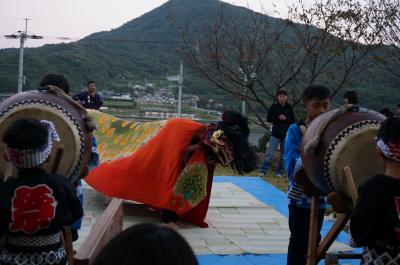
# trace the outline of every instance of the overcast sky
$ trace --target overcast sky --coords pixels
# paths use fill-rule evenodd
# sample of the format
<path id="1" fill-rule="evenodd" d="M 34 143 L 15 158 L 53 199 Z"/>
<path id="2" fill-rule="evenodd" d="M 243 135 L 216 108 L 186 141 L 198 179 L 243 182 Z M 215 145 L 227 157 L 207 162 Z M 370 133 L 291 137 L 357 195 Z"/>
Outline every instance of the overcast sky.
<path id="1" fill-rule="evenodd" d="M 25 43 L 27 47 L 35 47 L 50 43 L 67 42 L 56 38 L 61 37 L 66 37 L 72 39 L 69 41 L 75 41 L 95 32 L 108 30 L 119 27 L 126 22 L 138 17 L 168 1 L 164 0 L 0 0 L 0 48 L 19 47 L 19 41 L 15 39 L 6 39 L 3 35 L 14 34 L 25 29 L 25 22 L 22 18 L 29 18 L 28 25 L 28 34 L 34 34 L 44 36 L 44 40 L 29 40 Z M 224 1 L 236 5 L 245 6 L 257 11 L 261 11 L 263 9 L 279 11 L 279 14 L 270 14 L 275 16 L 286 17 L 287 11 L 287 3 L 293 0 L 276 0 L 274 5 L 272 0 L 228 0 Z"/>

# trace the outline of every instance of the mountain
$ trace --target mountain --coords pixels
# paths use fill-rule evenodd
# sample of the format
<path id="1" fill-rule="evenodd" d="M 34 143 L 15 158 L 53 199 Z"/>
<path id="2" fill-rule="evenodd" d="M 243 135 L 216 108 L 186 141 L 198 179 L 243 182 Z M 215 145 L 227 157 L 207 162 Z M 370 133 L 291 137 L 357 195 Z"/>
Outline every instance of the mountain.
<path id="1" fill-rule="evenodd" d="M 179 69 L 179 63 L 182 57 L 178 51 L 181 39 L 174 26 L 168 16 L 175 14 L 180 16 L 180 20 L 188 25 L 193 21 L 192 17 L 196 15 L 198 21 L 209 19 L 210 10 L 214 10 L 215 16 L 220 2 L 214 0 L 198 1 L 190 0 L 185 1 L 177 0 L 170 1 L 138 18 L 128 22 L 116 29 L 92 34 L 79 41 L 67 44 L 46 45 L 42 47 L 25 49 L 24 65 L 27 87 L 35 87 L 43 75 L 51 72 L 65 74 L 73 87 L 83 87 L 88 79 L 95 79 L 100 87 L 106 87 L 110 86 L 117 88 L 128 80 L 141 81 L 145 79 L 165 79 L 166 74 L 176 74 Z M 18 49 L 2 49 L 0 53 L 0 88 L 15 91 L 18 66 Z"/>
<path id="2" fill-rule="evenodd" d="M 201 31 L 202 25 L 218 17 L 220 4 L 224 4 L 232 14 L 239 17 L 244 16 L 249 12 L 246 8 L 234 6 L 215 0 L 171 0 L 159 7 L 143 15 L 124 24 L 119 28 L 92 34 L 74 43 L 46 45 L 38 48 L 26 48 L 24 59 L 24 74 L 26 78 L 24 89 L 31 89 L 36 88 L 42 77 L 48 73 L 60 73 L 65 75 L 69 81 L 73 91 L 77 91 L 83 88 L 88 80 L 95 80 L 100 90 L 129 91 L 128 84 L 133 85 L 146 79 L 155 84 L 166 84 L 166 75 L 177 75 L 179 68 L 179 62 L 183 59 L 180 49 L 182 45 L 181 37 L 170 17 L 172 16 L 194 34 Z M 393 96 L 399 89 L 398 83 L 388 78 L 386 74 L 377 74 L 383 77 L 383 81 L 372 79 L 370 72 L 379 71 L 370 69 L 365 77 L 361 75 L 352 85 L 360 89 L 361 98 L 368 97 L 369 106 L 380 108 L 381 101 L 377 98 L 381 96 L 387 96 L 387 104 L 398 104 Z M 1 92 L 15 92 L 18 69 L 18 49 L 1 49 L 0 54 L 0 86 Z M 201 98 L 216 97 L 227 102 L 232 102 L 232 98 L 217 90 L 194 74 L 192 70 L 185 67 L 185 92 L 198 94 L 204 96 Z M 269 19 L 279 26 L 284 20 L 270 17 Z"/>

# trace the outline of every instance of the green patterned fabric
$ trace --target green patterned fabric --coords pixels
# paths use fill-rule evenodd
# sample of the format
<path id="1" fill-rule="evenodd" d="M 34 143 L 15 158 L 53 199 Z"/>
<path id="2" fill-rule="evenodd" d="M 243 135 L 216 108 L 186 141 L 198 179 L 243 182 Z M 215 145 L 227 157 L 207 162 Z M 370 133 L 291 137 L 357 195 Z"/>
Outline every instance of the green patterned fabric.
<path id="1" fill-rule="evenodd" d="M 208 170 L 206 164 L 202 163 L 195 163 L 186 166 L 178 178 L 175 184 L 174 189 L 174 194 L 178 196 L 180 195 L 192 205 L 196 205 L 206 196 L 207 176 Z"/>
<path id="2" fill-rule="evenodd" d="M 126 121 L 98 111 L 90 110 L 89 112 L 91 117 L 97 122 L 98 128 L 94 133 L 98 144 L 98 150 L 100 154 L 100 161 L 112 160 L 123 157 L 129 156 L 142 146 L 153 138 L 160 130 L 166 124 L 166 120 L 158 121 L 146 122 Z"/>

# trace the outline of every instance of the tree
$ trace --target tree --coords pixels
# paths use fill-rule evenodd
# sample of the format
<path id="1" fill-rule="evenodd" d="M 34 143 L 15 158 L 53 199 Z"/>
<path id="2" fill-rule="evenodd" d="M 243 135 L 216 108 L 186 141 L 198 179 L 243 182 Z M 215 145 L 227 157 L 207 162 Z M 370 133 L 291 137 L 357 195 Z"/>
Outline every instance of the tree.
<path id="1" fill-rule="evenodd" d="M 400 62 L 400 0 L 370 0 L 369 3 L 371 7 L 371 11 L 370 15 L 373 22 L 371 25 L 371 29 L 379 34 L 379 44 L 387 46 L 379 52 L 375 53 L 375 58 L 377 62 L 385 68 L 388 72 L 397 77 L 400 78 L 400 70 L 398 66 Z"/>
<path id="2" fill-rule="evenodd" d="M 368 22 L 368 9 L 354 0 L 322 1 L 317 1 L 308 7 L 300 0 L 298 4 L 290 8 L 289 19 L 284 20 L 270 17 L 266 12 L 256 13 L 248 9 L 237 12 L 230 5 L 221 3 L 219 14 L 218 18 L 204 25 L 201 31 L 196 35 L 189 34 L 190 30 L 186 29 L 172 16 L 184 42 L 184 52 L 189 63 L 194 70 L 216 87 L 246 101 L 249 111 L 257 118 L 255 122 L 267 128 L 264 117 L 279 90 L 284 89 L 288 91 L 290 101 L 296 106 L 301 100 L 302 91 L 306 86 L 317 82 L 327 84 L 331 89 L 334 96 L 340 91 L 356 72 L 356 67 L 363 63 L 369 63 L 364 59 L 371 49 L 370 43 L 374 42 L 377 35 L 376 31 L 365 32 Z"/>

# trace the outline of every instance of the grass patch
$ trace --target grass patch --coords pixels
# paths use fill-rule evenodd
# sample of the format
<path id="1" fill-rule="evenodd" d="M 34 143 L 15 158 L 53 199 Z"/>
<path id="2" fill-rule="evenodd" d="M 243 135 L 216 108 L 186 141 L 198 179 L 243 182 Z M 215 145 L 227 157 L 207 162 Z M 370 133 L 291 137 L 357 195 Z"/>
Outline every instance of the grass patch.
<path id="1" fill-rule="evenodd" d="M 276 179 L 275 174 L 267 173 L 262 179 L 266 181 L 277 188 L 283 192 L 287 193 L 288 183 L 287 178 L 285 174 L 282 178 L 277 178 Z"/>
<path id="2" fill-rule="evenodd" d="M 240 175 L 229 167 L 224 167 L 218 164 L 215 169 L 214 174 L 214 176 L 235 176 L 239 177 L 242 175 Z M 244 174 L 247 176 L 257 176 L 258 174 L 258 170 L 256 170 L 248 174 Z"/>
<path id="3" fill-rule="evenodd" d="M 262 178 L 263 180 L 268 182 L 280 190 L 286 193 L 288 185 L 287 179 L 285 175 L 283 178 L 277 178 L 275 177 L 275 173 L 271 172 L 267 172 L 267 174 Z M 223 167 L 219 165 L 218 165 L 215 170 L 214 175 L 217 176 L 234 176 L 241 177 L 241 176 L 230 168 L 228 167 Z M 248 174 L 245 174 L 245 176 L 249 176 L 258 177 L 259 172 L 258 169 Z"/>

